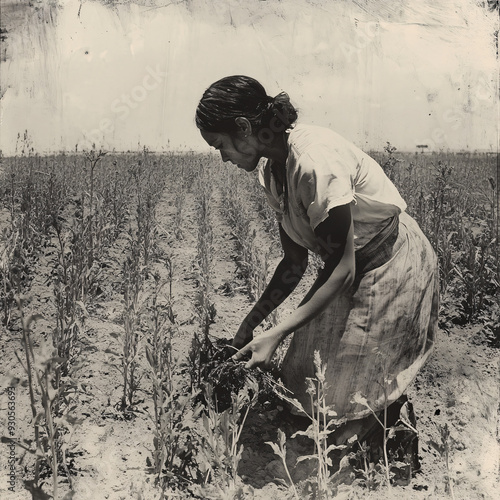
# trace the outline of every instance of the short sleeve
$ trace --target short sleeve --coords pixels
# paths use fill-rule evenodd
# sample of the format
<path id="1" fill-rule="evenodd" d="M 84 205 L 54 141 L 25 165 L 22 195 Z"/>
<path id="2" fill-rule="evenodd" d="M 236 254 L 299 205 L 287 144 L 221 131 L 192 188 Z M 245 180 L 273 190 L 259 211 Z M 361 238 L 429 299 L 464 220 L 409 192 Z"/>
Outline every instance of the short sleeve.
<path id="1" fill-rule="evenodd" d="M 354 185 L 350 169 L 336 151 L 330 151 L 325 147 L 317 146 L 315 150 L 302 154 L 299 159 L 296 194 L 298 200 L 304 208 L 306 212 L 313 230 L 328 217 L 329 210 L 335 207 L 347 204 L 355 200 Z"/>
<path id="2" fill-rule="evenodd" d="M 274 210 L 276 217 L 277 223 L 282 223 L 283 218 L 283 214 L 278 200 L 276 200 L 271 191 L 270 186 L 270 171 L 264 167 L 259 169 L 258 174 L 258 179 L 264 191 L 269 206 Z"/>

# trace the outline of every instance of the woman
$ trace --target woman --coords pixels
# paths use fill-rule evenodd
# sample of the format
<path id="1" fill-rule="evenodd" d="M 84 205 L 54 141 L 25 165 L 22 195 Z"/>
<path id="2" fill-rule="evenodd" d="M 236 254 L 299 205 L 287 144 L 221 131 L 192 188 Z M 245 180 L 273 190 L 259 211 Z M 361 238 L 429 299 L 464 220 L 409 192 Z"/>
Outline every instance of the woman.
<path id="1" fill-rule="evenodd" d="M 240 350 L 233 356 L 236 360 L 251 354 L 247 367 L 268 366 L 278 345 L 290 334 L 294 334 L 282 365 L 282 380 L 307 411 L 311 409 L 305 378 L 315 376 L 314 352 L 319 351 L 330 387 L 327 396 L 327 404 L 332 405 L 338 417 L 351 421 L 341 438 L 368 431 L 370 410 L 352 399 L 356 393 L 364 395 L 374 411 L 380 411 L 399 399 L 427 358 L 433 344 L 437 320 L 438 299 L 437 262 L 432 248 L 414 220 L 404 212 L 406 205 L 395 187 L 374 160 L 334 132 L 325 128 L 300 124 L 296 126 L 297 112 L 285 93 L 270 98 L 259 82 L 246 76 L 230 76 L 217 81 L 206 90 L 196 110 L 196 123 L 205 141 L 220 152 L 223 162 L 228 161 L 249 172 L 256 169 L 262 157 L 268 161 L 259 172 L 259 178 L 270 205 L 276 212 L 284 255 L 266 289 L 243 321 L 233 340 L 233 346 Z M 324 268 L 296 310 L 275 327 L 253 338 L 253 330 L 292 293 L 307 267 L 308 251 L 317 252 L 324 262 Z"/>

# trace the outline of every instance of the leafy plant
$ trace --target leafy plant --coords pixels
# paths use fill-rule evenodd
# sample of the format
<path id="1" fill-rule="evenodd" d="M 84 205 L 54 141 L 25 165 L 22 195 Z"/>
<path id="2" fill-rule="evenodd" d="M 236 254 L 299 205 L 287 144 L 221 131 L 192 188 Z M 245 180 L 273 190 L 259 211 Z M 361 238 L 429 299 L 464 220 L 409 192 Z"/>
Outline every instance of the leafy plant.
<path id="1" fill-rule="evenodd" d="M 31 335 L 31 324 L 41 317 L 37 315 L 24 316 L 24 309 L 25 299 L 21 297 L 16 297 L 22 326 L 22 345 L 25 355 L 24 361 L 16 354 L 27 375 L 31 410 L 33 419 L 34 437 L 34 448 L 31 447 L 32 440 L 14 441 L 14 443 L 27 451 L 35 457 L 33 481 L 26 481 L 26 487 L 41 498 L 46 494 L 42 491 L 41 468 L 45 459 L 52 475 L 52 499 L 58 500 L 59 467 L 62 467 L 72 489 L 71 475 L 68 469 L 66 458 L 67 444 L 64 440 L 64 436 L 71 433 L 74 427 L 80 421 L 74 416 L 76 396 L 79 387 L 72 377 L 61 378 L 61 364 L 64 360 L 57 355 L 57 351 L 49 347 L 36 353 Z M 12 438 L 2 438 L 2 442 L 11 442 Z M 72 498 L 71 492 L 65 498 Z"/>
<path id="2" fill-rule="evenodd" d="M 173 300 L 171 286 L 169 289 L 170 293 L 166 304 L 159 304 L 159 295 L 165 283 L 160 283 L 160 277 L 155 275 L 155 287 L 149 312 L 149 342 L 146 348 L 146 359 L 149 365 L 154 409 L 154 440 L 153 461 L 149 464 L 156 477 L 156 483 L 161 489 L 163 499 L 166 487 L 178 487 L 205 481 L 196 460 L 196 450 L 200 446 L 193 431 L 201 407 L 194 408 L 194 394 L 189 393 L 179 380 L 174 380 L 177 363 L 172 354 L 172 337 L 178 331 L 172 306 Z M 171 283 L 172 275 L 170 270 L 169 278 Z"/>
<path id="3" fill-rule="evenodd" d="M 257 401 L 258 387 L 254 382 L 248 382 L 242 390 L 233 394 L 231 407 L 222 412 L 217 411 L 217 403 L 212 404 L 213 398 L 212 388 L 209 383 L 205 387 L 206 412 L 202 415 L 204 431 L 202 435 L 202 451 L 205 455 L 209 468 L 209 476 L 213 480 L 220 477 L 221 482 L 218 486 L 224 498 L 232 497 L 242 490 L 238 485 L 238 477 L 237 472 L 243 449 L 239 442 L 244 425 L 250 409 Z"/>
<path id="4" fill-rule="evenodd" d="M 278 429 L 278 444 L 270 441 L 266 442 L 272 448 L 274 452 L 281 460 L 283 464 L 289 483 L 283 482 L 286 486 L 291 488 L 295 498 L 298 499 L 300 498 L 298 494 L 297 490 L 291 476 L 286 462 L 286 436 L 284 432 L 280 429 Z"/>
<path id="5" fill-rule="evenodd" d="M 132 243 L 131 256 L 127 258 L 123 268 L 124 284 L 124 307 L 123 314 L 124 330 L 121 361 L 121 370 L 123 377 L 123 391 L 121 401 L 121 409 L 124 411 L 135 404 L 135 394 L 139 386 L 139 381 L 137 373 L 139 346 L 141 337 L 140 330 L 141 311 L 142 307 L 141 292 L 143 280 L 142 267 L 139 261 L 139 251 L 136 245 Z"/>
<path id="6" fill-rule="evenodd" d="M 451 436 L 447 422 L 442 426 L 438 425 L 438 429 L 440 434 L 440 441 L 438 442 L 431 440 L 427 441 L 428 445 L 435 449 L 443 459 L 446 467 L 445 486 L 447 492 L 448 492 L 452 499 L 455 499 L 453 485 L 453 480 L 450 465 L 450 457 L 454 442 L 454 440 Z"/>
<path id="7" fill-rule="evenodd" d="M 313 460 L 317 462 L 317 469 L 316 484 L 317 498 L 329 498 L 330 494 L 329 483 L 330 474 L 329 469 L 333 464 L 329 454 L 334 450 L 344 449 L 346 445 L 341 445 L 329 444 L 328 437 L 339 426 L 339 420 L 335 418 L 337 415 L 333 408 L 325 403 L 329 385 L 325 377 L 327 365 L 322 363 L 319 351 L 315 351 L 314 356 L 314 363 L 316 370 L 315 378 L 307 378 L 308 393 L 310 397 L 311 414 L 307 416 L 312 420 L 310 426 L 304 431 L 297 431 L 291 438 L 300 435 L 305 436 L 314 441 L 315 447 L 315 454 L 298 457 L 297 463 L 304 460 Z M 305 413 L 301 405 L 297 401 L 295 404 L 301 412 Z"/>

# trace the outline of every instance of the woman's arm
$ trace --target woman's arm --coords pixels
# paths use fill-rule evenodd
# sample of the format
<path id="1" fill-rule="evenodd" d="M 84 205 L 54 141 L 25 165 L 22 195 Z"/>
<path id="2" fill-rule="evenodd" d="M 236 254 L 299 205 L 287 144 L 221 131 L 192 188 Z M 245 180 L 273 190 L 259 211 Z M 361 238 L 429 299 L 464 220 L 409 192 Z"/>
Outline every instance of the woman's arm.
<path id="1" fill-rule="evenodd" d="M 284 253 L 284 256 L 278 265 L 268 285 L 256 303 L 246 317 L 235 336 L 232 345 L 238 349 L 242 347 L 252 340 L 253 336 L 253 330 L 272 312 L 290 295 L 300 281 L 307 267 L 308 261 L 308 250 L 294 242 L 286 233 L 280 223 L 279 228 L 280 238 Z"/>
<path id="2" fill-rule="evenodd" d="M 237 360 L 247 354 L 252 354 L 251 360 L 247 363 L 247 367 L 269 364 L 276 348 L 285 337 L 310 321 L 322 311 L 330 302 L 334 296 L 349 287 L 354 279 L 355 267 L 352 220 L 349 204 L 330 209 L 328 218 L 317 227 L 315 232 L 321 245 L 321 256 L 325 262 L 325 266 L 313 285 L 298 307 L 291 315 L 278 325 L 260 335 L 232 357 Z"/>

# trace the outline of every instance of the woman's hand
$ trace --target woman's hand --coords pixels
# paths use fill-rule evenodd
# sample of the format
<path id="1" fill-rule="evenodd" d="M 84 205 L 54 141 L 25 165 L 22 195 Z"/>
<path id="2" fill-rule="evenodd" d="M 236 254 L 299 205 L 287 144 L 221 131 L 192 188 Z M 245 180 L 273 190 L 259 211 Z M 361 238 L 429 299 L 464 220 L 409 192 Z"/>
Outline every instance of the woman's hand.
<path id="1" fill-rule="evenodd" d="M 270 365 L 273 356 L 279 344 L 284 337 L 281 330 L 276 327 L 264 332 L 257 337 L 241 349 L 231 358 L 238 361 L 246 356 L 251 355 L 251 359 L 245 364 L 246 369 L 261 366 L 266 367 Z"/>
<path id="2" fill-rule="evenodd" d="M 254 328 L 253 328 L 245 321 L 243 321 L 236 334 L 232 342 L 232 346 L 237 350 L 245 346 L 252 341 Z"/>

